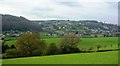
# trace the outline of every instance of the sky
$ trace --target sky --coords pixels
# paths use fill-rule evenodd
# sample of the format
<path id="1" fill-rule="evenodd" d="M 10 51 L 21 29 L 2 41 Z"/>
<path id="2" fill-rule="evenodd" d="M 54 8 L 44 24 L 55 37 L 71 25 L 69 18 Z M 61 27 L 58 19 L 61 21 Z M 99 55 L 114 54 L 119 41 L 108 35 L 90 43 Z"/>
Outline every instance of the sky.
<path id="1" fill-rule="evenodd" d="M 3 14 L 9 14 L 17 16 L 22 16 L 30 20 L 69 20 L 67 19 L 72 20 L 97 20 L 103 22 L 114 24 L 117 24 L 118 22 L 118 0 L 0 0 L 0 13 Z"/>

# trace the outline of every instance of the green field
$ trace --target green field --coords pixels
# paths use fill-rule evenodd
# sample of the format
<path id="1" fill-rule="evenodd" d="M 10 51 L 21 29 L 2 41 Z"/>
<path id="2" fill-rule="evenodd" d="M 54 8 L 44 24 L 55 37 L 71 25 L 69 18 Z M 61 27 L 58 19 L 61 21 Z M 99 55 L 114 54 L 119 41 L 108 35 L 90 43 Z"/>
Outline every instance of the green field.
<path id="1" fill-rule="evenodd" d="M 42 57 L 38 56 L 34 57 L 21 58 L 7 59 L 6 59 L 2 61 L 4 65 L 5 64 L 118 64 L 118 51 L 110 51 L 108 52 L 102 52 L 88 53 L 82 53 L 68 54 L 61 55 L 47 56 L 40 56 Z"/>
<path id="2" fill-rule="evenodd" d="M 99 44 L 104 47 L 105 45 L 106 47 L 106 49 L 110 49 L 111 48 L 111 44 L 113 49 L 116 48 L 117 48 L 118 41 L 118 37 L 104 37 L 102 38 L 81 38 L 81 40 L 78 45 L 79 48 L 85 48 L 92 47 L 96 47 L 97 44 Z M 54 43 L 58 44 L 59 43 L 61 38 L 45 38 L 42 40 L 46 40 L 47 44 Z M 16 40 L 12 40 L 11 41 L 7 41 L 4 43 L 9 45 L 9 46 L 16 43 Z"/>
<path id="3" fill-rule="evenodd" d="M 101 52 L 85 53 L 81 53 L 67 54 L 59 55 L 47 56 L 43 56 L 29 57 L 21 58 L 5 59 L 3 60 L 3 64 L 117 64 L 118 62 L 118 51 L 110 51 L 106 52 Z M 117 43 L 118 45 L 118 38 L 116 37 L 107 37 L 103 38 L 81 38 L 81 40 L 78 45 L 78 46 L 80 49 L 83 48 L 87 48 L 92 47 L 96 48 L 96 45 L 99 44 L 103 47 L 100 48 L 100 50 L 102 50 L 117 49 L 118 48 Z M 45 39 L 48 45 L 51 43 L 55 43 L 57 44 L 59 43 L 61 38 L 43 38 L 44 41 Z M 16 43 L 16 40 L 13 40 L 5 42 L 5 44 L 9 45 L 9 46 Z"/>

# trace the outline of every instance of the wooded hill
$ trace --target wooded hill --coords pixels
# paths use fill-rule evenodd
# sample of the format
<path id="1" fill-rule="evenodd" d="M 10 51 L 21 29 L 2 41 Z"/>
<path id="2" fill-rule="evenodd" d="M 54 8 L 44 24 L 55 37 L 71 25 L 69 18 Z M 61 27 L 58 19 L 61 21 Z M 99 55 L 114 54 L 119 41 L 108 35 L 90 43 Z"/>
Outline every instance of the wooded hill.
<path id="1" fill-rule="evenodd" d="M 99 22 L 96 20 L 82 20 L 78 21 L 68 20 L 44 20 L 32 21 L 25 18 L 21 16 L 20 17 L 16 16 L 8 15 L 3 15 L 2 13 L 2 31 L 7 31 L 14 30 L 23 31 L 44 32 L 50 33 L 54 34 L 52 33 L 57 33 L 61 34 L 62 33 L 69 32 L 84 33 L 101 33 L 99 34 L 104 33 L 102 34 L 107 33 L 113 33 L 117 32 L 118 28 L 118 26 L 113 24 L 109 24 L 101 22 Z"/>
<path id="2" fill-rule="evenodd" d="M 41 30 L 40 26 L 36 23 L 32 22 L 29 20 L 21 16 L 20 17 L 16 16 L 8 15 L 2 15 L 2 31 L 8 31 L 12 30 L 25 31 L 40 31 Z"/>

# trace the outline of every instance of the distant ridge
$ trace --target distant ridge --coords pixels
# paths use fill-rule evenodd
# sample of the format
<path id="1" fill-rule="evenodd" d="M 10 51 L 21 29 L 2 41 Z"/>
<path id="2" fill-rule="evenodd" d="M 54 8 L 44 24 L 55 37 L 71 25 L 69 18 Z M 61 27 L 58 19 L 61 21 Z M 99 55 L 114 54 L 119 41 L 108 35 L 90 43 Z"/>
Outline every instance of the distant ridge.
<path id="1" fill-rule="evenodd" d="M 2 15 L 2 30 L 5 31 L 15 30 L 24 31 L 37 31 L 41 30 L 39 25 L 37 25 L 37 24 L 32 22 L 25 18 L 21 16 L 20 17 L 11 15 L 4 14 L 6 15 Z"/>
<path id="2" fill-rule="evenodd" d="M 67 32 L 71 31 L 69 32 L 74 31 L 80 33 L 113 33 L 118 31 L 118 26 L 114 24 L 109 24 L 101 22 L 99 22 L 96 20 L 81 20 L 77 21 L 71 20 L 29 20 L 21 16 L 17 17 L 19 16 L 15 16 L 6 14 L 4 16 L 2 13 L 2 31 L 7 31 L 14 30 L 25 31 L 42 32 L 57 33 L 66 32 L 67 30 Z"/>

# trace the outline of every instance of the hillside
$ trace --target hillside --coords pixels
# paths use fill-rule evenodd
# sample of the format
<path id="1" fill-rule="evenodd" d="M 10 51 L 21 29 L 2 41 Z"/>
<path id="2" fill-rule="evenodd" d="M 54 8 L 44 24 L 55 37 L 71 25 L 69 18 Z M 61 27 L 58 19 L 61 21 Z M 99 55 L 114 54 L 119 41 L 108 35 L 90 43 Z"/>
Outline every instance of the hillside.
<path id="1" fill-rule="evenodd" d="M 40 31 L 41 30 L 40 26 L 35 23 L 34 23 L 27 19 L 21 16 L 20 17 L 16 16 L 8 15 L 2 15 L 2 30 L 4 31 L 8 31 L 12 30 L 17 31 L 15 30 L 22 31 Z"/>
<path id="2" fill-rule="evenodd" d="M 48 20 L 38 21 L 40 20 L 36 21 L 31 21 L 21 16 L 20 17 L 16 16 L 8 15 L 2 15 L 2 30 L 5 31 L 15 30 L 16 32 L 16 30 L 21 31 L 36 31 L 40 32 L 40 31 L 50 34 L 62 34 L 68 32 L 73 32 L 85 34 L 91 33 L 104 34 L 109 34 L 117 32 L 118 26 L 113 24 L 109 24 L 101 22 L 99 22 L 95 20 L 82 20 L 78 21 L 64 20 Z"/>
<path id="3" fill-rule="evenodd" d="M 51 33 L 61 33 L 70 32 L 83 33 L 81 34 L 85 33 L 83 34 L 90 33 L 95 33 L 102 34 L 100 33 L 107 34 L 117 32 L 118 26 L 113 24 L 109 24 L 101 22 L 99 22 L 95 20 L 85 20 L 77 21 L 63 20 L 48 20 L 46 21 L 34 21 L 32 22 L 37 22 L 41 27 L 42 25 L 42 29 L 45 31 L 47 31 Z"/>

